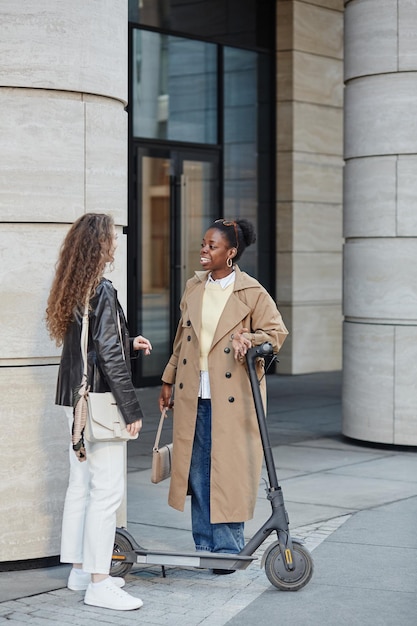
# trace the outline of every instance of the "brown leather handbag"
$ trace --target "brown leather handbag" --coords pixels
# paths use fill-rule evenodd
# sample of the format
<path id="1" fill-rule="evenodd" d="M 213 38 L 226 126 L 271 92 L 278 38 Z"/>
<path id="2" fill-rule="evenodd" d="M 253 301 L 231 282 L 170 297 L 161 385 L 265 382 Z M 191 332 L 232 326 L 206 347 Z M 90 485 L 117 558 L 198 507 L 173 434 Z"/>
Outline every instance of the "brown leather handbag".
<path id="1" fill-rule="evenodd" d="M 151 482 L 156 484 L 170 477 L 171 473 L 171 464 L 173 447 L 172 443 L 159 447 L 159 443 L 161 435 L 163 424 L 166 417 L 167 409 L 166 407 L 162 412 L 153 449 L 152 462 Z"/>

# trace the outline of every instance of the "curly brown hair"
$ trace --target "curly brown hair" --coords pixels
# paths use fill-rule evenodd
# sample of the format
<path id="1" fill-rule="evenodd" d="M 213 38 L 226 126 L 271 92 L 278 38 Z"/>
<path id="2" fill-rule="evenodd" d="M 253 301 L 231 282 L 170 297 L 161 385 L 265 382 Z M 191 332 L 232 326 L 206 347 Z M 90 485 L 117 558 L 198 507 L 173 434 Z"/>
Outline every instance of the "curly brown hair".
<path id="1" fill-rule="evenodd" d="M 103 275 L 107 263 L 114 261 L 114 221 L 112 217 L 106 214 L 96 213 L 87 213 L 75 221 L 64 239 L 56 266 L 56 271 L 48 299 L 46 313 L 46 324 L 51 338 L 55 340 L 58 347 L 62 344 L 67 330 L 77 307 L 83 308 L 87 298 L 93 295 Z"/>

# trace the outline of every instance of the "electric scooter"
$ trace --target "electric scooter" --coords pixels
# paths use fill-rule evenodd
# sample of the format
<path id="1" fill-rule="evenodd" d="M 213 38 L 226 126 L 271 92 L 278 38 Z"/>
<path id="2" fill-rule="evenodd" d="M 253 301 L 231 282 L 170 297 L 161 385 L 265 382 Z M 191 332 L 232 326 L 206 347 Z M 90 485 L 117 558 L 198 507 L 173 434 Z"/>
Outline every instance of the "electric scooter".
<path id="1" fill-rule="evenodd" d="M 290 537 L 289 526 L 289 518 L 285 508 L 282 490 L 278 482 L 260 389 L 260 382 L 257 377 L 256 368 L 256 359 L 271 357 L 270 364 L 276 359 L 272 345 L 267 342 L 249 349 L 246 357 L 248 370 L 268 476 L 269 484 L 266 489 L 267 497 L 271 504 L 272 511 L 269 518 L 248 542 L 238 554 L 186 552 L 169 552 L 145 549 L 138 544 L 125 528 L 117 528 L 116 533 L 110 573 L 114 576 L 122 576 L 128 573 L 133 565 L 160 565 L 165 578 L 165 566 L 180 567 L 192 567 L 206 569 L 241 570 L 246 569 L 256 558 L 253 554 L 272 533 L 276 533 L 277 540 L 269 545 L 262 557 L 261 566 L 265 568 L 266 575 L 271 584 L 278 589 L 286 591 L 296 591 L 307 585 L 313 574 L 313 561 L 310 553 L 303 545 L 303 540 Z"/>

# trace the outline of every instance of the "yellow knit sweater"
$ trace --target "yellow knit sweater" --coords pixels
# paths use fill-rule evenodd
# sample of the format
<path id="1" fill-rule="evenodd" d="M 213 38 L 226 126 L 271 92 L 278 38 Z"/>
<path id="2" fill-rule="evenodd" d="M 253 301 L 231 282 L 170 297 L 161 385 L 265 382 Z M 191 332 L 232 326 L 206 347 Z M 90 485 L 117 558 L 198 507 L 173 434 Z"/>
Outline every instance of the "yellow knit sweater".
<path id="1" fill-rule="evenodd" d="M 208 354 L 210 350 L 217 325 L 228 299 L 233 291 L 234 283 L 223 289 L 219 283 L 213 282 L 207 282 L 205 290 L 202 305 L 202 319 L 200 339 L 200 371 L 208 371 Z"/>

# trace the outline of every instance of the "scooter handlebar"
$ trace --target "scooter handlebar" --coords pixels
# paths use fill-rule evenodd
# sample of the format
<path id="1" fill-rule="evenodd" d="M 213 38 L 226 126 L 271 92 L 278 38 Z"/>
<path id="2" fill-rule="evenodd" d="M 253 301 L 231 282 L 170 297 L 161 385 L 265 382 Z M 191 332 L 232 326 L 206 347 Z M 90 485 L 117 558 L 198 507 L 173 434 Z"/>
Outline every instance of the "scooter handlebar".
<path id="1" fill-rule="evenodd" d="M 273 345 L 269 342 L 265 342 L 261 344 L 253 347 L 249 349 L 246 356 L 247 360 L 253 361 L 255 358 L 269 356 L 273 354 Z"/>

